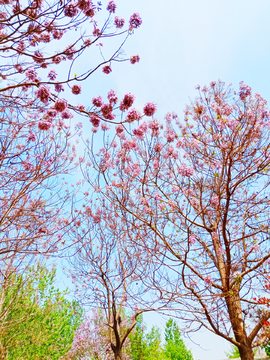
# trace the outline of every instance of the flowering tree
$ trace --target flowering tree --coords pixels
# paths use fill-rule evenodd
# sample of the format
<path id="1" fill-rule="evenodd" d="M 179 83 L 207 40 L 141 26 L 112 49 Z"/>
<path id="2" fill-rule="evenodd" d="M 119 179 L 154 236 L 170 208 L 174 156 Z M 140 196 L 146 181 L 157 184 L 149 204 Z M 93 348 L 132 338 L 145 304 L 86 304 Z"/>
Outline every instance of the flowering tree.
<path id="1" fill-rule="evenodd" d="M 132 15 L 126 28 L 124 19 L 115 16 L 116 4 L 110 0 L 105 10 L 108 15 L 104 24 L 98 24 L 97 13 L 102 10 L 100 3 L 95 4 L 90 0 L 68 1 L 52 1 L 46 2 L 37 0 L 22 2 L 10 0 L 0 0 L 0 53 L 2 60 L 0 67 L 1 78 L 0 101 L 0 228 L 1 232 L 0 253 L 0 268 L 4 269 L 12 263 L 19 272 L 28 263 L 24 256 L 46 255 L 57 254 L 61 237 L 61 228 L 60 215 L 66 207 L 70 191 L 64 189 L 59 177 L 72 173 L 72 163 L 76 156 L 74 142 L 74 138 L 82 125 L 71 125 L 70 120 L 76 112 L 89 117 L 96 129 L 100 120 L 113 121 L 115 117 L 112 112 L 114 102 L 100 105 L 100 97 L 93 99 L 92 108 L 87 109 L 82 105 L 75 106 L 62 97 L 62 92 L 71 89 L 70 93 L 75 96 L 81 93 L 81 83 L 100 67 L 106 75 L 112 70 L 111 65 L 113 61 L 125 61 L 120 56 L 120 51 L 127 38 L 142 22 L 138 14 Z M 120 37 L 120 44 L 107 59 L 97 60 L 89 65 L 89 51 L 103 47 L 101 41 L 111 37 Z M 78 71 L 77 62 L 85 56 L 88 68 L 79 67 L 83 72 L 72 75 L 73 71 Z M 132 65 L 140 60 L 137 55 L 130 58 Z"/>
<path id="2" fill-rule="evenodd" d="M 0 127 L 0 203 L 1 207 L 0 222 L 1 232 L 0 261 L 4 261 L 8 255 L 13 256 L 15 252 L 21 256 L 26 254 L 55 253 L 58 247 L 60 228 L 59 220 L 60 210 L 65 208 L 65 203 L 69 198 L 69 192 L 62 191 L 58 177 L 71 172 L 71 164 L 75 157 L 75 147 L 71 146 L 71 142 L 81 124 L 71 129 L 69 121 L 76 112 L 89 117 L 96 131 L 101 119 L 109 122 L 114 120 L 115 95 L 106 105 L 99 96 L 93 100 L 92 108 L 87 109 L 82 105 L 74 106 L 60 95 L 69 88 L 74 96 L 81 93 L 81 83 L 100 67 L 106 75 L 112 70 L 111 65 L 113 61 L 125 61 L 120 56 L 120 51 L 127 38 L 143 22 L 137 13 L 132 15 L 126 28 L 124 19 L 115 15 L 117 5 L 110 0 L 105 10 L 108 15 L 104 24 L 98 24 L 97 17 L 98 12 L 103 11 L 100 1 L 96 4 L 89 0 L 44 2 L 40 0 L 21 2 L 10 0 L 0 0 L 0 54 L 3 60 L 0 65 L 1 80 L 0 99 L 1 122 Z M 97 60 L 89 65 L 89 51 L 101 50 L 103 39 L 119 37 L 120 44 L 107 59 Z M 72 75 L 73 71 L 78 71 L 77 62 L 85 57 L 88 68 L 83 68 L 81 73 Z M 132 64 L 140 60 L 136 54 L 129 59 Z M 126 109 L 133 101 L 124 105 Z"/>
<path id="3" fill-rule="evenodd" d="M 152 281 L 148 283 L 148 288 L 159 290 L 160 301 L 170 300 L 176 315 L 186 321 L 187 329 L 194 330 L 203 326 L 237 346 L 242 359 L 254 359 L 252 348 L 264 343 L 266 339 L 259 336 L 270 315 L 268 308 L 253 316 L 258 303 L 253 299 L 264 290 L 265 267 L 270 259 L 269 247 L 269 205 L 270 144 L 269 140 L 270 114 L 266 106 L 266 101 L 257 93 L 253 96 L 250 87 L 241 82 L 238 94 L 222 83 L 213 83 L 199 91 L 199 97 L 185 110 L 184 125 L 175 114 L 167 114 L 165 127 L 154 118 L 130 128 L 123 126 L 117 128 L 118 141 L 106 142 L 98 155 L 93 150 L 91 160 L 99 174 L 94 178 L 91 169 L 85 170 L 85 177 L 106 200 L 108 212 L 110 204 L 117 207 L 122 216 L 122 227 L 132 228 L 133 238 L 143 237 L 143 248 L 147 248 L 152 266 Z M 144 110 L 145 115 L 152 116 L 156 108 L 148 105 Z"/>
<path id="4" fill-rule="evenodd" d="M 141 25 L 142 21 L 139 14 L 135 13 L 130 18 L 128 25 L 125 29 L 125 20 L 118 16 L 114 16 L 116 4 L 110 0 L 106 8 L 108 16 L 104 24 L 99 24 L 97 20 L 97 13 L 103 9 L 100 1 L 95 4 L 89 0 L 67 1 L 52 1 L 46 2 L 39 0 L 20 2 L 12 0 L 0 0 L 0 53 L 3 60 L 0 68 L 2 83 L 0 94 L 1 105 L 11 109 L 15 103 L 22 109 L 37 106 L 42 112 L 47 123 L 52 121 L 58 112 L 63 120 L 72 117 L 71 109 L 87 116 L 94 112 L 86 110 L 85 106 L 68 104 L 60 95 L 65 90 L 70 89 L 72 94 L 77 95 L 81 93 L 81 82 L 86 80 L 94 72 L 101 67 L 104 74 L 109 74 L 112 70 L 111 64 L 115 61 L 126 61 L 119 54 L 126 40 L 133 31 Z M 120 37 L 120 44 L 107 59 L 102 54 L 101 61 L 94 55 L 97 50 L 101 51 L 103 45 L 101 41 L 114 37 Z M 139 55 L 130 57 L 130 62 L 133 64 L 139 61 Z M 84 58 L 86 67 L 76 66 L 78 61 L 82 62 Z M 101 110 L 97 115 L 104 120 Z M 106 116 L 105 121 L 114 120 Z M 50 125 L 43 124 L 43 130 Z M 50 105 L 46 113 L 44 108 Z M 77 75 L 78 69 L 83 69 Z M 110 26 L 113 21 L 113 30 Z M 93 53 L 90 57 L 89 51 Z"/>
<path id="5" fill-rule="evenodd" d="M 137 318 L 142 312 L 153 310 L 156 302 L 152 300 L 150 295 L 145 293 L 145 288 L 144 284 L 149 270 L 147 250 L 134 245 L 136 241 L 142 243 L 143 239 L 132 235 L 132 228 L 123 228 L 122 223 L 124 219 L 119 213 L 117 207 L 112 205 L 108 211 L 103 201 L 93 201 L 86 192 L 83 206 L 80 211 L 75 210 L 74 220 L 69 229 L 69 235 L 75 242 L 70 258 L 71 268 L 70 273 L 78 295 L 82 303 L 94 307 L 98 305 L 100 308 L 101 316 L 94 321 L 95 325 L 94 330 L 88 325 L 88 318 L 78 332 L 78 340 L 75 336 L 71 355 L 86 350 L 101 354 L 95 358 L 103 358 L 103 351 L 107 352 L 109 358 L 113 357 L 117 360 L 123 359 L 126 355 L 123 350 L 128 340 L 129 335 L 136 325 Z M 98 334 L 95 328 L 106 329 L 99 335 L 90 335 L 87 331 Z M 122 314 L 129 308 L 132 314 L 129 319 Z M 95 344 L 94 348 L 88 344 Z M 84 340 L 80 340 L 84 334 Z"/>
<path id="6" fill-rule="evenodd" d="M 93 309 L 92 317 L 86 316 L 84 321 L 83 321 L 75 332 L 72 347 L 64 357 L 59 359 L 74 360 L 85 359 L 89 358 L 97 360 L 111 360 L 115 358 L 114 352 L 111 346 L 111 341 L 109 328 L 104 320 L 104 316 L 106 317 L 103 310 L 99 308 L 97 309 Z M 128 338 L 123 345 L 121 351 L 121 359 L 129 359 L 130 345 Z M 122 317 L 121 330 L 119 327 L 119 334 L 124 334 L 129 326 L 129 322 L 122 312 Z"/>

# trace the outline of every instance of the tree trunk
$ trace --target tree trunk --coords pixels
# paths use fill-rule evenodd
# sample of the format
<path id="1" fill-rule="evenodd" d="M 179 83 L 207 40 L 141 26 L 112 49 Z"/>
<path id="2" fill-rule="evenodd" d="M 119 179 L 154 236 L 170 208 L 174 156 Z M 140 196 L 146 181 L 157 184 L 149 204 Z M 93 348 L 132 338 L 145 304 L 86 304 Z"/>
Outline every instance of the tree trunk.
<path id="1" fill-rule="evenodd" d="M 113 354 L 115 355 L 115 360 L 122 360 L 122 356 L 121 352 Z"/>
<path id="2" fill-rule="evenodd" d="M 241 346 L 240 348 L 239 346 L 239 351 L 241 359 L 242 360 L 254 360 L 254 354 L 252 349 L 251 346 Z"/>
<path id="3" fill-rule="evenodd" d="M 246 331 L 244 320 L 242 315 L 241 302 L 239 298 L 239 294 L 236 293 L 232 296 L 227 296 L 226 299 L 227 306 L 234 335 L 236 341 L 241 344 L 238 348 L 240 354 L 241 360 L 254 360 L 254 356 L 250 341 L 249 340 Z"/>

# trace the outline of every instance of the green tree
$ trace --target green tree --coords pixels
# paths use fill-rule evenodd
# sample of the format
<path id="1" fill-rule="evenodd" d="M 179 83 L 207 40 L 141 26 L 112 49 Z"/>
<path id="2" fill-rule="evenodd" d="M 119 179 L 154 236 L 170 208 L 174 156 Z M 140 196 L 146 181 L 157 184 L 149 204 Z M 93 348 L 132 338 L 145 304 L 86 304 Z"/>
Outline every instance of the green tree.
<path id="1" fill-rule="evenodd" d="M 44 267 L 38 265 L 36 268 L 31 268 L 24 274 L 11 273 L 2 283 L 0 293 L 2 302 L 0 305 L 0 347 L 1 359 L 16 360 L 14 359 L 28 360 L 45 359 L 56 360 L 68 351 L 72 343 L 74 331 L 77 327 L 82 317 L 82 310 L 76 302 L 72 301 L 68 301 L 65 297 L 66 291 L 62 292 L 54 286 L 55 269 L 50 271 Z"/>
<path id="2" fill-rule="evenodd" d="M 165 333 L 165 340 L 164 351 L 166 358 L 166 359 L 175 360 L 193 360 L 193 357 L 191 351 L 187 349 L 182 338 L 181 339 L 181 334 L 179 329 L 177 325 L 173 320 L 174 319 L 169 319 L 166 324 Z"/>
<path id="3" fill-rule="evenodd" d="M 145 355 L 147 351 L 147 343 L 146 345 L 144 330 L 145 326 L 143 322 L 143 318 L 142 314 L 137 317 L 137 323 L 135 328 L 133 332 L 130 334 L 129 338 L 130 342 L 130 346 L 131 356 L 133 360 L 141 360 L 145 359 Z"/>
<path id="4" fill-rule="evenodd" d="M 157 360 L 161 360 L 165 359 L 164 351 L 161 345 L 161 333 L 159 328 L 153 326 L 150 332 L 151 333 L 146 334 L 147 351 L 145 359 L 150 360 L 156 359 Z"/>
<path id="5" fill-rule="evenodd" d="M 135 328 L 133 332 L 129 335 L 130 345 L 130 349 L 131 353 L 130 355 L 133 360 L 150 360 L 154 359 L 157 360 L 161 360 L 165 359 L 164 351 L 161 345 L 161 336 L 160 329 L 156 327 L 152 327 L 151 331 L 148 333 L 146 333 L 146 327 L 143 321 L 143 317 L 141 314 L 137 319 L 137 323 Z"/>

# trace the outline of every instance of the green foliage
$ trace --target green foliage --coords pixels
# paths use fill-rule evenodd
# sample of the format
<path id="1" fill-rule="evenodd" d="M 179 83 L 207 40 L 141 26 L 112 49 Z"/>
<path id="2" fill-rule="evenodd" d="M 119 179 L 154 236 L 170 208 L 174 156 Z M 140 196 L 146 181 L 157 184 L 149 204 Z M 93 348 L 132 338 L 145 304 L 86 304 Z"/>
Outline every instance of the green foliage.
<path id="1" fill-rule="evenodd" d="M 265 351 L 265 353 L 268 354 L 266 355 L 270 357 L 270 342 L 266 345 L 262 346 L 262 347 Z"/>
<path id="2" fill-rule="evenodd" d="M 133 360 L 193 360 L 193 357 L 191 351 L 187 350 L 185 345 L 183 341 L 178 327 L 175 322 L 171 319 L 166 323 L 165 336 L 165 344 L 166 345 L 162 346 L 161 341 L 161 336 L 160 329 L 156 327 L 152 327 L 151 331 L 147 334 L 144 329 L 143 320 L 142 316 L 140 316 L 135 329 L 130 336 L 131 356 Z"/>
<path id="3" fill-rule="evenodd" d="M 187 349 L 182 338 L 181 339 L 181 334 L 179 329 L 177 325 L 173 319 L 169 319 L 167 323 L 166 322 L 165 335 L 165 342 L 164 351 L 166 358 L 166 359 L 175 360 L 193 360 L 193 357 L 191 351 Z"/>
<path id="4" fill-rule="evenodd" d="M 149 334 L 146 334 L 147 351 L 145 359 L 150 360 L 152 359 L 161 360 L 165 359 L 163 347 L 162 349 L 161 344 L 161 336 L 160 329 L 156 327 L 152 327 L 152 328 Z"/>
<path id="5" fill-rule="evenodd" d="M 8 359 L 34 360 L 38 359 L 51 360 L 56 360 L 68 351 L 72 343 L 74 331 L 77 327 L 82 317 L 82 310 L 76 302 L 71 302 L 65 299 L 66 292 L 61 292 L 53 286 L 55 274 L 55 270 L 49 271 L 43 267 L 37 266 L 37 269 L 32 268 L 23 275 L 12 274 L 5 282 L 0 291 L 0 295 L 4 300 L 0 315 L 1 321 L 0 329 L 1 355 L 3 359 Z"/>
<path id="6" fill-rule="evenodd" d="M 240 357 L 240 354 L 238 349 L 235 345 L 231 345 L 231 347 L 229 351 L 229 352 L 224 353 L 226 354 L 226 355 L 229 359 L 238 358 Z"/>
<path id="7" fill-rule="evenodd" d="M 130 334 L 129 338 L 130 342 L 131 354 L 133 360 L 141 360 L 145 358 L 147 350 L 147 346 L 144 335 L 144 331 L 143 318 L 142 314 L 137 317 L 137 323 L 134 331 Z"/>

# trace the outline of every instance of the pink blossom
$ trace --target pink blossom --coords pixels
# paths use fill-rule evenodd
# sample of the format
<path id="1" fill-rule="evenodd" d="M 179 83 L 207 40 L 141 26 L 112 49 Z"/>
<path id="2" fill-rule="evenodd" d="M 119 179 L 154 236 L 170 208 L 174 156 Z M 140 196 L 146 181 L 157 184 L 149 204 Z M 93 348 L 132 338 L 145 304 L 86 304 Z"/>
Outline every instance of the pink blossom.
<path id="1" fill-rule="evenodd" d="M 157 202 L 157 200 L 161 200 L 162 198 L 162 197 L 159 193 L 155 193 L 154 196 L 154 198 Z"/>
<path id="2" fill-rule="evenodd" d="M 65 6 L 64 11 L 65 16 L 72 18 L 73 17 L 77 15 L 78 13 L 78 8 L 72 4 L 69 4 Z"/>
<path id="3" fill-rule="evenodd" d="M 116 7 L 116 5 L 114 1 L 110 1 L 107 7 L 107 10 L 111 13 L 115 13 Z"/>
<path id="4" fill-rule="evenodd" d="M 207 287 L 211 285 L 212 281 L 212 277 L 209 275 L 204 278 L 204 282 Z"/>
<path id="5" fill-rule="evenodd" d="M 75 83 L 72 87 L 72 93 L 76 95 L 80 94 L 81 92 L 81 86 L 76 84 Z"/>
<path id="6" fill-rule="evenodd" d="M 100 29 L 96 28 L 93 30 L 93 35 L 98 37 L 101 36 L 101 32 Z"/>
<path id="7" fill-rule="evenodd" d="M 174 201 L 170 200 L 169 199 L 168 204 L 171 208 L 175 208 L 176 205 Z"/>
<path id="8" fill-rule="evenodd" d="M 64 34 L 64 32 L 60 30 L 54 29 L 52 33 L 53 38 L 57 40 L 60 40 Z M 59 55 L 58 57 L 61 59 L 61 58 Z"/>
<path id="9" fill-rule="evenodd" d="M 50 70 L 50 72 L 48 74 L 48 78 L 51 80 L 55 80 L 57 75 L 56 71 L 54 70 Z"/>
<path id="10" fill-rule="evenodd" d="M 77 4 L 77 5 L 81 11 L 82 10 L 84 12 L 88 10 L 88 9 L 92 7 L 92 2 L 89 0 L 79 0 Z"/>
<path id="11" fill-rule="evenodd" d="M 141 203 L 144 205 L 148 205 L 148 199 L 144 198 L 146 197 L 141 197 Z"/>
<path id="12" fill-rule="evenodd" d="M 210 201 L 211 205 L 215 206 L 219 205 L 219 197 L 216 195 L 212 196 L 212 197 Z"/>
<path id="13" fill-rule="evenodd" d="M 93 105 L 97 107 L 101 107 L 103 104 L 102 97 L 100 96 L 98 96 L 92 99 L 92 101 Z"/>
<path id="14" fill-rule="evenodd" d="M 57 115 L 57 111 L 55 109 L 51 108 L 49 108 L 46 113 L 48 113 L 46 114 L 50 117 L 55 117 Z"/>
<path id="15" fill-rule="evenodd" d="M 110 65 L 107 65 L 102 68 L 103 73 L 108 74 L 110 74 L 112 71 L 112 69 Z"/>
<path id="16" fill-rule="evenodd" d="M 38 99 L 39 97 L 40 101 L 47 105 L 49 101 L 50 91 L 49 87 L 45 86 L 40 86 L 36 91 L 35 93 Z"/>
<path id="17" fill-rule="evenodd" d="M 72 113 L 68 110 L 64 110 L 61 114 L 61 117 L 64 119 L 69 119 L 73 117 Z"/>
<path id="18" fill-rule="evenodd" d="M 134 13 L 130 18 L 129 24 L 130 22 L 130 28 L 136 29 L 137 28 L 142 24 L 142 20 L 139 14 L 138 13 Z"/>
<path id="19" fill-rule="evenodd" d="M 116 133 L 118 134 L 122 134 L 120 133 L 124 132 L 124 127 L 121 125 L 120 125 L 116 126 L 115 130 L 116 128 Z"/>
<path id="20" fill-rule="evenodd" d="M 118 99 L 118 98 L 115 91 L 114 90 L 110 90 L 108 93 L 107 97 L 110 103 L 112 104 L 116 104 Z"/>
<path id="21" fill-rule="evenodd" d="M 64 91 L 64 86 L 61 84 L 57 83 L 56 85 L 55 83 L 55 91 L 58 92 Z"/>
<path id="22" fill-rule="evenodd" d="M 154 160 L 153 165 L 153 166 L 156 171 L 159 170 L 159 165 L 160 165 L 158 160 Z"/>
<path id="23" fill-rule="evenodd" d="M 248 96 L 251 96 L 251 87 L 246 84 L 242 81 L 241 83 L 240 81 L 239 87 L 240 91 L 239 92 L 239 96 L 241 100 L 245 100 Z"/>
<path id="24" fill-rule="evenodd" d="M 89 117 L 89 119 L 93 126 L 97 128 L 98 126 L 99 128 L 100 120 L 97 116 L 93 115 Z"/>
<path id="25" fill-rule="evenodd" d="M 139 55 L 133 55 L 130 59 L 131 64 L 135 64 L 135 63 L 139 62 L 140 58 Z"/>
<path id="26" fill-rule="evenodd" d="M 174 185 L 173 187 L 172 185 L 172 192 L 174 193 L 178 193 L 180 190 L 178 186 Z"/>
<path id="27" fill-rule="evenodd" d="M 109 119 L 110 117 L 110 115 L 113 109 L 113 105 L 109 103 L 110 104 L 103 104 L 101 108 L 102 114 L 105 119 Z"/>
<path id="28" fill-rule="evenodd" d="M 85 110 L 85 106 L 82 104 L 78 104 L 77 107 L 80 111 L 84 111 Z"/>
<path id="29" fill-rule="evenodd" d="M 35 51 L 34 54 L 33 58 L 36 63 L 43 63 L 44 59 L 42 58 L 44 57 L 42 53 L 39 51 Z"/>
<path id="30" fill-rule="evenodd" d="M 28 79 L 32 81 L 36 81 L 37 77 L 37 73 L 34 69 L 30 69 L 26 71 L 25 74 Z"/>
<path id="31" fill-rule="evenodd" d="M 68 60 L 72 60 L 76 51 L 76 48 L 75 50 L 74 46 L 69 45 L 64 52 L 64 53 L 66 56 Z"/>
<path id="32" fill-rule="evenodd" d="M 133 130 L 133 134 L 137 136 L 141 139 L 143 139 L 143 137 L 147 130 L 147 126 L 146 123 L 142 123 L 144 124 L 140 124 L 138 128 Z"/>
<path id="33" fill-rule="evenodd" d="M 67 104 L 66 100 L 62 99 L 57 99 L 55 103 L 54 108 L 57 112 L 62 112 L 67 108 Z"/>
<path id="34" fill-rule="evenodd" d="M 52 60 L 53 63 L 58 64 L 62 61 L 62 57 L 58 55 L 56 56 L 54 56 Z"/>
<path id="35" fill-rule="evenodd" d="M 120 29 L 124 26 L 125 20 L 122 18 L 118 16 L 116 16 L 114 20 L 114 25 L 115 23 L 116 28 L 120 28 Z"/>
<path id="36" fill-rule="evenodd" d="M 30 141 L 34 141 L 32 142 L 36 141 L 36 135 L 32 132 L 30 130 L 28 137 L 29 138 L 26 140 Z"/>
<path id="37" fill-rule="evenodd" d="M 188 168 L 186 164 L 182 164 L 182 165 L 178 167 L 179 173 L 183 176 L 189 176 L 193 175 L 193 170 L 192 168 Z"/>
<path id="38" fill-rule="evenodd" d="M 156 111 L 156 105 L 154 103 L 148 102 L 150 103 L 147 103 L 143 109 L 145 115 L 148 116 L 153 116 L 153 115 Z"/>
<path id="39" fill-rule="evenodd" d="M 155 144 L 154 149 L 155 152 L 160 152 L 162 149 L 164 145 L 164 144 L 158 142 L 158 143 Z"/>
<path id="40" fill-rule="evenodd" d="M 45 131 L 49 130 L 52 124 L 50 122 L 46 121 L 40 121 L 39 123 L 38 121 L 38 126 L 39 130 L 47 130 Z"/>
<path id="41" fill-rule="evenodd" d="M 196 240 L 196 236 L 194 235 L 189 236 L 189 240 L 188 238 L 190 244 L 193 245 L 195 244 Z"/>
<path id="42" fill-rule="evenodd" d="M 140 120 L 142 116 L 141 116 L 140 112 L 135 109 L 131 109 L 128 113 L 126 119 L 126 121 L 130 123 L 136 120 Z"/>
<path id="43" fill-rule="evenodd" d="M 159 203 L 158 206 L 161 211 L 165 210 L 166 208 L 164 203 Z"/>
<path id="44" fill-rule="evenodd" d="M 89 9 L 84 12 L 84 14 L 88 17 L 93 17 L 95 15 L 95 11 L 93 7 L 90 7 Z"/>
<path id="45" fill-rule="evenodd" d="M 110 127 L 103 123 L 101 125 L 101 129 L 105 131 L 109 130 L 110 128 Z"/>
<path id="46" fill-rule="evenodd" d="M 126 110 L 130 107 L 131 107 L 133 103 L 135 98 L 133 94 L 127 93 L 129 94 L 124 95 L 124 97 L 120 104 L 120 107 L 119 107 L 121 111 L 125 111 Z"/>

